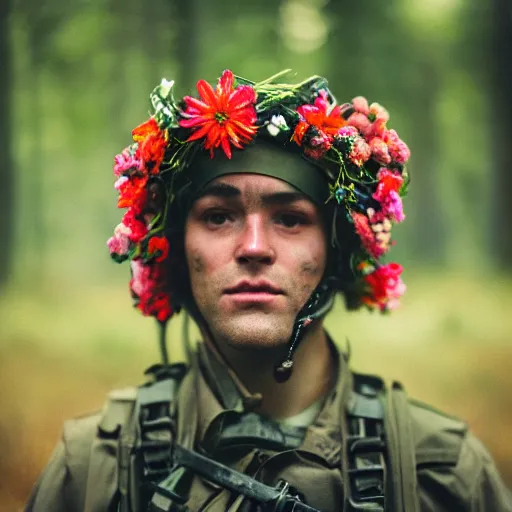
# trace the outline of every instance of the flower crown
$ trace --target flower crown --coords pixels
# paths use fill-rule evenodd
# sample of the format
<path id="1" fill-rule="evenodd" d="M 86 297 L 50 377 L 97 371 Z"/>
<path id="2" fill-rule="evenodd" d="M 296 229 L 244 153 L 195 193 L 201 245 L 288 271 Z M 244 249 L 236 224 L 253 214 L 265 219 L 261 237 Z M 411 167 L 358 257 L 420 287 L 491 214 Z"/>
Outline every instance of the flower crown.
<path id="1" fill-rule="evenodd" d="M 243 149 L 257 137 L 266 137 L 283 144 L 293 144 L 302 150 L 303 155 L 327 172 L 330 192 L 329 198 L 343 214 L 352 227 L 360 242 L 351 255 L 351 268 L 357 292 L 354 307 L 362 306 L 387 312 L 396 307 L 405 287 L 400 277 L 403 268 L 395 263 L 382 264 L 380 260 L 392 244 L 390 231 L 393 223 L 403 222 L 402 198 L 405 194 L 408 181 L 405 166 L 411 152 L 394 130 L 387 128 L 389 113 L 377 103 L 369 104 L 364 97 L 355 97 L 350 104 L 338 105 L 329 90 L 325 79 L 315 76 L 295 85 L 274 83 L 284 72 L 259 83 L 250 82 L 225 70 L 214 88 L 203 79 L 197 82 L 198 98 L 187 96 L 177 102 L 173 95 L 173 83 L 164 79 L 150 94 L 152 109 L 151 118 L 133 130 L 133 143 L 115 157 L 114 172 L 116 177 L 115 188 L 119 192 L 118 207 L 127 210 L 107 244 L 112 258 L 118 262 L 130 260 L 132 273 L 130 288 L 136 306 L 143 314 L 153 316 L 164 324 L 179 307 L 173 301 L 171 268 L 172 254 L 164 230 L 167 225 L 169 206 L 174 201 L 176 178 L 186 171 L 196 152 L 202 149 L 209 151 L 211 158 L 231 158 L 233 149 Z"/>

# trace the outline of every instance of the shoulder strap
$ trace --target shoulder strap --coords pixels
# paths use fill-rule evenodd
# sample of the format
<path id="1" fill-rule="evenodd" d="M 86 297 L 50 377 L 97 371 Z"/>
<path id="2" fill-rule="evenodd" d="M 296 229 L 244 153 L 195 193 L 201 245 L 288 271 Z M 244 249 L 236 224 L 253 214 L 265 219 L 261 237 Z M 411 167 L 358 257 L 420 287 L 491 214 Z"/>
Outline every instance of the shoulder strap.
<path id="1" fill-rule="evenodd" d="M 347 405 L 344 432 L 346 460 L 343 465 L 344 474 L 343 479 L 347 482 L 345 511 L 352 512 L 361 510 L 379 512 L 419 512 L 414 441 L 411 429 L 411 420 L 407 396 L 401 385 L 395 382 L 389 391 L 382 380 L 375 376 L 354 373 L 352 394 Z"/>
<path id="2" fill-rule="evenodd" d="M 343 448 L 342 465 L 342 474 L 345 485 L 345 497 L 344 512 L 351 512 L 363 511 L 374 512 L 395 511 L 394 507 L 389 507 L 389 497 L 388 487 L 389 483 L 388 468 L 384 430 L 384 408 L 382 398 L 384 391 L 384 383 L 376 377 L 358 374 L 353 374 L 353 387 L 346 408 L 341 427 Z"/>
<path id="3" fill-rule="evenodd" d="M 387 444 L 387 450 L 393 475 L 392 483 L 395 506 L 393 510 L 411 512 L 419 512 L 418 490 L 417 486 L 415 448 L 411 424 L 411 418 L 407 395 L 401 384 L 394 381 L 387 397 L 385 411 L 385 424 Z"/>

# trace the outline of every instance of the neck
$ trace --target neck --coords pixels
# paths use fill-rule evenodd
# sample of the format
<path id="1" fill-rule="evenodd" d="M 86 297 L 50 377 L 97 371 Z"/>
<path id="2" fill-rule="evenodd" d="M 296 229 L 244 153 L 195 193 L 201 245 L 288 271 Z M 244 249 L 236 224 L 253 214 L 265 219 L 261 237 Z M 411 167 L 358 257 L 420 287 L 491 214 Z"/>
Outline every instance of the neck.
<path id="1" fill-rule="evenodd" d="M 328 393 L 334 382 L 334 363 L 325 332 L 322 327 L 322 322 L 318 321 L 309 327 L 293 357 L 293 371 L 289 379 L 283 383 L 276 382 L 274 375 L 274 367 L 282 360 L 284 353 L 282 349 L 266 351 L 241 351 L 225 345 L 213 347 L 220 355 L 249 393 L 262 395 L 262 399 L 255 411 L 263 415 L 276 419 L 282 419 L 299 413 L 307 407 Z M 206 336 L 206 341 L 211 346 L 211 341 Z"/>

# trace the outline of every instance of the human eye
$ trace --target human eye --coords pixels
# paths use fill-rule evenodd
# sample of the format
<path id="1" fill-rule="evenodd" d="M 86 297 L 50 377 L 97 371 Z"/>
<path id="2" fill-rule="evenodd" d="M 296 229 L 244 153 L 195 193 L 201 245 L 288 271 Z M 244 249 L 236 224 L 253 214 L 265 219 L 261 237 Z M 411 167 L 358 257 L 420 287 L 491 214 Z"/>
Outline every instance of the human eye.
<path id="1" fill-rule="evenodd" d="M 275 215 L 275 219 L 277 223 L 285 228 L 290 229 L 297 228 L 304 225 L 309 224 L 307 216 L 302 213 L 298 212 L 281 212 Z"/>
<path id="2" fill-rule="evenodd" d="M 219 227 L 224 225 L 228 223 L 233 220 L 233 216 L 229 212 L 220 210 L 206 210 L 202 215 L 202 221 L 208 226 L 215 227 Z"/>

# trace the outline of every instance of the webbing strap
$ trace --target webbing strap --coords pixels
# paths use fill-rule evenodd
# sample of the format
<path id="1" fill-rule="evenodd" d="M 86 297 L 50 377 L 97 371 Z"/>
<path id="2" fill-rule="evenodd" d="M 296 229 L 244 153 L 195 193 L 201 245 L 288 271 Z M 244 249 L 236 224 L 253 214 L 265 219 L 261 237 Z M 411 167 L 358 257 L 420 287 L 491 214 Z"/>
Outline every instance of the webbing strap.
<path id="1" fill-rule="evenodd" d="M 389 508 L 388 477 L 388 465 L 386 441 L 384 426 L 384 410 L 381 398 L 384 386 L 381 380 L 372 377 L 354 374 L 354 389 L 346 411 L 346 425 L 342 425 L 342 435 L 345 448 L 342 467 L 343 479 L 346 482 L 344 512 L 383 512 L 387 510 L 395 510 Z"/>
<path id="2" fill-rule="evenodd" d="M 390 411 L 393 415 L 396 427 L 397 439 L 399 454 L 398 461 L 400 468 L 401 498 L 402 498 L 403 508 L 406 512 L 419 512 L 418 492 L 417 485 L 415 452 L 412 442 L 413 437 L 411 428 L 409 406 L 406 394 L 401 384 L 394 381 L 390 395 L 391 404 Z"/>

